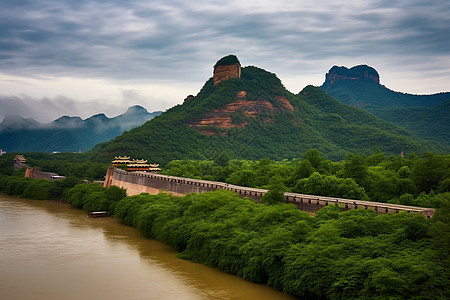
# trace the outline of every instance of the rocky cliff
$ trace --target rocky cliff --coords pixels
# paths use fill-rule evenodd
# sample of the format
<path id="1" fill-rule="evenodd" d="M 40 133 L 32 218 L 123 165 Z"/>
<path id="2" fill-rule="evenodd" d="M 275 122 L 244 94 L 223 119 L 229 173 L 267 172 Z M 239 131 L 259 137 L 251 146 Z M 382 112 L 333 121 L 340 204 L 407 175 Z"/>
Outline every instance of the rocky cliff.
<path id="1" fill-rule="evenodd" d="M 234 78 L 241 78 L 241 66 L 239 61 L 236 56 L 232 55 L 224 57 L 218 61 L 214 67 L 213 77 L 214 85 L 216 85 L 223 81 Z"/>
<path id="2" fill-rule="evenodd" d="M 349 69 L 343 66 L 339 67 L 337 66 L 333 66 L 326 75 L 325 81 L 321 88 L 325 89 L 329 87 L 339 81 L 349 80 L 356 81 L 361 80 L 365 81 L 369 80 L 379 84 L 380 80 L 378 72 L 373 68 L 369 66 L 365 65 L 359 65 Z"/>
<path id="3" fill-rule="evenodd" d="M 271 102 L 265 99 L 247 100 L 245 91 L 239 91 L 236 95 L 236 100 L 228 104 L 222 108 L 215 109 L 205 114 L 203 118 L 192 121 L 188 126 L 195 128 L 200 129 L 203 134 L 210 135 L 218 134 L 215 130 L 210 130 L 210 125 L 211 126 L 224 129 L 235 128 L 244 128 L 251 120 L 255 120 L 257 118 L 264 123 L 273 123 L 273 116 L 283 111 L 294 111 L 294 108 L 288 99 L 284 96 L 279 96 L 275 97 L 279 103 L 279 107 L 275 107 Z M 205 130 L 204 128 L 209 128 Z"/>
<path id="4" fill-rule="evenodd" d="M 250 122 L 258 120 L 263 123 L 273 123 L 275 115 L 288 111 L 294 111 L 294 107 L 285 95 L 275 95 L 269 96 L 270 93 L 265 94 L 258 91 L 257 96 L 254 95 L 249 97 L 248 91 L 244 90 L 238 90 L 229 103 L 221 107 L 213 109 L 206 113 L 200 118 L 193 119 L 189 123 L 190 127 L 198 129 L 202 133 L 209 136 L 223 133 L 222 129 L 239 128 L 241 129 L 247 126 Z M 213 76 L 214 86 L 224 81 L 234 78 L 241 78 L 241 66 L 237 57 L 232 54 L 221 59 L 215 64 Z M 220 130 L 217 131 L 212 129 L 213 127 Z M 246 73 L 246 67 L 242 70 Z M 242 80 L 245 80 L 245 73 Z"/>

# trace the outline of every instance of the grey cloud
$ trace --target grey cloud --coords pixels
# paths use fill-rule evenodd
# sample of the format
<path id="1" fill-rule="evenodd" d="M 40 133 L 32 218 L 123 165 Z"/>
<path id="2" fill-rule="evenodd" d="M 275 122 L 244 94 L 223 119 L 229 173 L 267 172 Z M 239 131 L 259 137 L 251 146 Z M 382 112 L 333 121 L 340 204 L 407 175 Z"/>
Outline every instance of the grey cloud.
<path id="1" fill-rule="evenodd" d="M 23 117 L 36 119 L 38 121 L 54 119 L 62 115 L 73 115 L 74 112 L 77 112 L 77 102 L 71 99 L 63 97 L 52 99 L 48 98 L 36 99 L 24 95 L 22 96 L 0 96 L 0 120 L 2 120 L 5 116 L 18 114 Z"/>
<path id="2" fill-rule="evenodd" d="M 0 8 L 0 70 L 14 74 L 51 74 L 123 79 L 146 78 L 150 80 L 174 78 L 185 81 L 196 82 L 205 80 L 205 74 L 197 70 L 210 68 L 223 55 L 231 53 L 250 58 L 252 63 L 261 67 L 276 65 L 280 69 L 296 70 L 306 66 L 310 60 L 319 62 L 325 58 L 345 58 L 352 57 L 358 60 L 369 56 L 398 55 L 407 56 L 417 60 L 423 60 L 430 56 L 449 56 L 450 25 L 448 1 L 435 1 L 431 3 L 422 1 L 358 1 L 337 5 L 330 9 L 327 4 L 310 6 L 307 2 L 286 1 L 290 10 L 275 2 L 273 10 L 265 9 L 246 10 L 247 2 L 203 1 L 199 2 L 177 1 L 38 1 L 3 1 Z M 296 58 L 294 65 L 289 58 Z"/>

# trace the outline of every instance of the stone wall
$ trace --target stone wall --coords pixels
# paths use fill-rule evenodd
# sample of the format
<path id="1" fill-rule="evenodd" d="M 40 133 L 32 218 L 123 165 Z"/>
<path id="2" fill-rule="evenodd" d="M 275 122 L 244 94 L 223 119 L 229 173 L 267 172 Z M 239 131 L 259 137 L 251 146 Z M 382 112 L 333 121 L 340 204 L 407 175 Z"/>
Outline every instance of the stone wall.
<path id="1" fill-rule="evenodd" d="M 247 197 L 259 202 L 267 190 L 263 189 L 244 187 L 224 183 L 171 176 L 152 173 L 136 172 L 128 172 L 116 168 L 110 167 L 107 172 L 105 183 L 105 188 L 114 185 L 127 189 L 127 196 L 136 195 L 143 192 L 151 194 L 156 194 L 163 192 L 179 196 L 191 193 L 202 193 L 217 190 L 230 190 L 244 197 Z M 328 205 L 337 204 L 341 206 L 344 211 L 354 209 L 372 209 L 380 213 L 397 213 L 401 211 L 406 211 L 410 213 L 421 213 L 428 218 L 432 217 L 435 209 L 374 202 L 340 198 L 300 194 L 294 193 L 285 193 L 285 202 L 294 204 L 301 210 L 309 212 L 315 212 Z"/>
<path id="2" fill-rule="evenodd" d="M 49 179 L 55 179 L 61 177 L 57 174 L 52 172 L 42 172 L 39 167 L 28 167 L 26 170 L 24 178 L 25 177 L 45 179 L 51 180 Z"/>

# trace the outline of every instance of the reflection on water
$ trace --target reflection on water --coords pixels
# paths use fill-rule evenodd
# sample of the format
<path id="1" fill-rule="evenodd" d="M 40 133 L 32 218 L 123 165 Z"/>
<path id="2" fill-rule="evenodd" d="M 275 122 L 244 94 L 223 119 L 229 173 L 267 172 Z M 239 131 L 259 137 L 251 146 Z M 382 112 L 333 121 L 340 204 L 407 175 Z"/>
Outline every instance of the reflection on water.
<path id="1" fill-rule="evenodd" d="M 144 238 L 133 228 L 124 225 L 114 218 L 87 218 L 85 213 L 66 204 L 52 202 L 21 199 L 0 194 L 0 299 L 78 299 L 87 297 L 94 299 L 295 299 L 268 287 L 248 282 L 242 279 L 199 264 L 177 258 L 175 250 L 157 241 Z"/>

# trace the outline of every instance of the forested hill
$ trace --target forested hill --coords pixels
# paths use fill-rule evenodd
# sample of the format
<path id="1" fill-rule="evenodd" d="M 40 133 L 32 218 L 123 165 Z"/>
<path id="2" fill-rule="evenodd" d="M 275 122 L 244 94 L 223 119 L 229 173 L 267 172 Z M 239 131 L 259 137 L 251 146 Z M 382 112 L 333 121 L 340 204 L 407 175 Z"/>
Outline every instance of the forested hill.
<path id="1" fill-rule="evenodd" d="M 372 67 L 365 65 L 360 65 L 348 69 L 345 67 L 332 67 L 326 75 L 325 81 L 321 87 L 324 90 L 330 95 L 336 98 L 346 104 L 359 106 L 369 110 L 373 108 L 390 107 L 434 107 L 439 104 L 450 99 L 450 92 L 445 92 L 428 95 L 418 95 L 396 92 L 380 84 L 380 77 L 377 71 Z"/>
<path id="2" fill-rule="evenodd" d="M 171 160 L 189 158 L 198 159 L 227 160 L 231 158 L 258 159 L 265 157 L 278 160 L 300 157 L 310 148 L 316 148 L 325 156 L 331 159 L 343 159 L 348 152 L 359 153 L 373 153 L 378 149 L 388 154 L 398 154 L 402 151 L 420 153 L 431 151 L 442 153 L 450 149 L 436 143 L 426 142 L 394 124 L 382 120 L 360 108 L 345 105 L 329 96 L 318 87 L 308 86 L 297 96 L 286 90 L 276 75 L 254 66 L 245 67 L 241 69 L 237 59 L 229 60 L 235 64 L 229 68 L 220 68 L 220 76 L 214 76 L 220 80 L 209 79 L 196 97 L 187 97 L 183 104 L 174 107 L 140 127 L 133 129 L 110 141 L 96 146 L 91 153 L 91 157 L 106 161 L 117 155 L 130 155 L 134 157 L 143 157 L 163 164 Z M 226 70 L 231 70 L 233 76 L 227 76 Z"/>
<path id="3" fill-rule="evenodd" d="M 331 96 L 346 104 L 363 108 L 383 119 L 397 124 L 423 138 L 450 145 L 450 112 L 449 108 L 450 98 L 450 92 L 446 92 L 429 95 L 415 95 L 393 91 L 383 85 L 379 84 L 380 78 L 377 71 L 371 67 L 367 66 L 357 66 L 349 69 L 335 66 L 328 71 L 324 84 L 320 87 Z"/>

